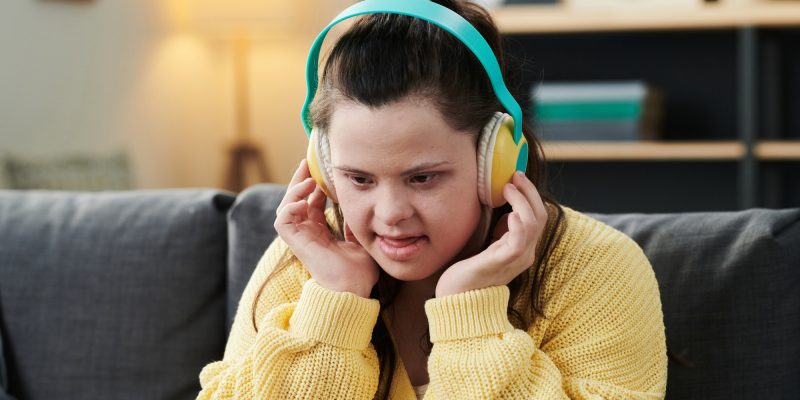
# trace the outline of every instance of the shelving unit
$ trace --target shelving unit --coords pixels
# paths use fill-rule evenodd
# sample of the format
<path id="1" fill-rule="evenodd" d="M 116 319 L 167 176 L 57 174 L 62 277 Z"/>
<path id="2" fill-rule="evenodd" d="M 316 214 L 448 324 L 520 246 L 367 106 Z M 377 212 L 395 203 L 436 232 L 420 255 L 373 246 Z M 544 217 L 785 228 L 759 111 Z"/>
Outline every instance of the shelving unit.
<path id="1" fill-rule="evenodd" d="M 755 145 L 755 152 L 757 159 L 764 161 L 800 161 L 800 141 L 761 141 Z"/>
<path id="2" fill-rule="evenodd" d="M 660 30 L 715 29 L 726 28 L 800 26 L 800 4 L 764 3 L 745 7 L 728 5 L 721 3 L 709 3 L 698 7 L 677 7 L 666 10 L 654 8 L 646 8 L 594 10 L 576 9 L 563 5 L 511 5 L 499 8 L 493 12 L 494 19 L 501 31 L 508 34 L 521 34 L 563 32 L 631 31 Z"/>
<path id="3" fill-rule="evenodd" d="M 525 88 L 536 82 L 619 80 L 644 80 L 661 88 L 667 96 L 663 140 L 635 142 L 546 142 L 543 149 L 565 189 L 555 194 L 588 211 L 607 212 L 638 211 L 650 212 L 728 210 L 761 207 L 779 208 L 800 206 L 800 111 L 800 3 L 765 2 L 748 5 L 729 5 L 722 2 L 693 7 L 651 8 L 640 7 L 582 10 L 563 5 L 507 5 L 491 12 L 507 42 L 506 47 L 514 57 L 526 60 L 530 69 L 522 79 Z M 606 186 L 619 180 L 629 192 L 608 191 Z M 672 192 L 695 198 L 694 202 L 681 202 L 669 197 Z M 659 194 L 638 202 L 643 187 Z"/>
<path id="4" fill-rule="evenodd" d="M 655 143 L 651 142 L 549 142 L 544 144 L 545 153 L 549 161 L 690 161 L 736 161 L 742 159 L 745 154 L 745 147 L 742 143 L 731 141 L 726 142 L 706 142 L 702 143 L 692 142 Z"/>
<path id="5" fill-rule="evenodd" d="M 743 143 L 735 141 L 701 142 L 672 142 L 668 143 L 646 142 L 590 142 L 550 142 L 544 144 L 545 153 L 550 161 L 690 161 L 740 161 L 746 156 L 746 147 Z M 800 161 L 800 141 L 762 141 L 755 144 L 755 156 L 758 161 Z"/>

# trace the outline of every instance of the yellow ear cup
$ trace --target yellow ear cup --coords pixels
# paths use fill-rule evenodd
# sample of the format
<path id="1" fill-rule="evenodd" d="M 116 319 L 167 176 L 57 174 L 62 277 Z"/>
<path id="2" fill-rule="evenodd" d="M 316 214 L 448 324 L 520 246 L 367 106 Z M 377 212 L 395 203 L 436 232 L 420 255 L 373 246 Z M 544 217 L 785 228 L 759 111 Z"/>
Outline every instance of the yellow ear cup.
<path id="1" fill-rule="evenodd" d="M 329 147 L 327 139 L 324 135 L 320 135 L 317 129 L 313 128 L 309 139 L 309 143 L 307 151 L 307 163 L 312 178 L 323 191 L 334 203 L 338 203 L 332 179 L 330 168 L 330 160 Z"/>
<path id="2" fill-rule="evenodd" d="M 482 130 L 478 140 L 477 153 L 478 177 L 478 192 L 480 203 L 491 207 L 492 202 L 491 195 L 491 177 L 493 149 L 496 135 L 504 114 L 499 112 L 496 112 Z"/>
<path id="3" fill-rule="evenodd" d="M 514 121 L 508 114 L 497 112 L 482 131 L 478 147 L 478 189 L 480 201 L 490 207 L 495 208 L 507 203 L 502 192 L 506 183 L 510 182 L 515 170 L 524 170 L 527 162 L 527 157 L 522 157 L 527 149 L 527 142 L 523 136 L 519 143 L 514 143 L 513 137 Z"/>

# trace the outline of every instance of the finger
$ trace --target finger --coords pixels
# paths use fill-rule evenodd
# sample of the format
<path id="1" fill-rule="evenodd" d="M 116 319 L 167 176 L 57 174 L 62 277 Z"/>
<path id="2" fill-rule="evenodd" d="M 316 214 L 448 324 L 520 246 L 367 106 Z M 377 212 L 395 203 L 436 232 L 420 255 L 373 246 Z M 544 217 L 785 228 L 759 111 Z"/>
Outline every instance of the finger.
<path id="1" fill-rule="evenodd" d="M 517 211 L 509 214 L 507 224 L 508 224 L 509 246 L 513 249 L 520 251 L 524 250 L 528 246 L 530 245 L 529 241 L 529 237 L 526 233 L 526 227 Z"/>
<path id="2" fill-rule="evenodd" d="M 304 199 L 299 201 L 285 204 L 282 208 L 281 212 L 277 215 L 275 222 L 276 229 L 280 226 L 293 226 L 302 222 L 308 219 L 308 202 Z"/>
<path id="3" fill-rule="evenodd" d="M 307 161 L 305 158 L 301 160 L 290 181 L 289 186 L 296 184 L 311 176 L 309 170 L 307 166 Z"/>
<path id="4" fill-rule="evenodd" d="M 308 215 L 311 220 L 321 223 L 326 224 L 325 212 L 326 198 L 327 198 L 321 188 L 315 185 L 315 189 L 311 194 L 308 199 Z"/>
<path id="5" fill-rule="evenodd" d="M 326 201 L 327 197 L 319 186 L 314 181 L 314 189 L 308 198 L 309 204 L 312 206 L 320 208 L 324 208 Z"/>
<path id="6" fill-rule="evenodd" d="M 514 184 L 507 184 L 504 188 L 504 195 L 506 199 L 511 206 L 513 211 L 517 213 L 523 224 L 532 226 L 537 223 L 536 217 L 528 199 Z"/>
<path id="7" fill-rule="evenodd" d="M 282 209 L 286 204 L 296 202 L 305 199 L 313 192 L 315 185 L 313 179 L 309 177 L 302 181 L 288 187 L 287 191 L 276 210 L 276 214 L 280 213 Z"/>
<path id="8" fill-rule="evenodd" d="M 528 200 L 532 208 L 537 220 L 547 220 L 547 210 L 539 193 L 534 184 L 522 172 L 518 172 L 513 175 L 512 181 L 517 188 L 523 193 Z"/>
<path id="9" fill-rule="evenodd" d="M 296 201 L 299 199 L 295 196 L 287 199 L 287 198 L 294 187 L 303 182 L 310 177 L 310 173 L 307 166 L 307 159 L 302 159 L 299 164 L 292 177 L 287 187 L 287 193 L 279 204 L 276 210 L 276 214 L 280 212 L 280 210 L 285 203 Z"/>
<path id="10" fill-rule="evenodd" d="M 307 219 L 308 204 L 306 200 L 302 200 L 294 203 L 289 203 L 284 206 L 282 211 L 276 218 L 274 225 L 277 233 L 292 250 L 296 251 L 307 246 L 312 239 L 309 235 L 308 229 L 303 227 L 304 223 Z"/>
<path id="11" fill-rule="evenodd" d="M 526 248 L 529 244 L 526 239 L 523 225 L 517 213 L 514 212 L 506 214 L 508 229 L 483 252 L 491 261 L 486 265 L 500 265 L 507 266 L 515 263 L 521 254 L 524 254 Z"/>

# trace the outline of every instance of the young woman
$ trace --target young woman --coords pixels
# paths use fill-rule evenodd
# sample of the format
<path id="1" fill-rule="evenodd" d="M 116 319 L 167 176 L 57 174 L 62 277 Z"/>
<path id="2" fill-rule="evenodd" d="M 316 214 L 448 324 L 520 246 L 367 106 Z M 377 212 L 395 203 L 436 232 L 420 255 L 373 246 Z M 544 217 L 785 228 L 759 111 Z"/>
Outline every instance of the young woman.
<path id="1" fill-rule="evenodd" d="M 544 157 L 536 137 L 524 121 L 509 121 L 482 65 L 460 39 L 424 19 L 381 12 L 360 17 L 336 43 L 326 61 L 310 114 L 329 187 L 310 177 L 309 162 L 302 160 L 278 209 L 275 227 L 279 235 L 260 261 L 242 297 L 223 360 L 208 365 L 201 373 L 201 399 L 255 398 L 264 399 L 503 399 L 604 398 L 653 399 L 665 396 L 667 363 L 663 319 L 657 283 L 647 258 L 629 237 L 587 216 L 556 203 L 546 192 Z M 495 193 L 507 204 L 500 206 L 484 193 L 486 137 L 494 128 L 518 122 L 531 149 L 523 173 L 517 173 Z M 458 14 L 478 30 L 504 69 L 500 37 L 487 12 L 470 2 L 435 1 Z M 321 167 L 313 156 L 311 170 Z M 325 212 L 327 198 L 336 202 Z"/>

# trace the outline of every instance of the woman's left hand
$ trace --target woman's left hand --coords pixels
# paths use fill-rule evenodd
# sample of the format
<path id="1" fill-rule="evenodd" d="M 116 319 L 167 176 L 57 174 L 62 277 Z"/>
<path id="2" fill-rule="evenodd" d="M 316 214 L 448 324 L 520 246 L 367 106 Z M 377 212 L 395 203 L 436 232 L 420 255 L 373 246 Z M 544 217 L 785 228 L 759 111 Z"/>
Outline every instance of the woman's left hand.
<path id="1" fill-rule="evenodd" d="M 503 216 L 497 224 L 493 236 L 495 240 L 489 247 L 474 256 L 455 263 L 444 272 L 437 283 L 436 297 L 441 297 L 466 291 L 507 284 L 531 266 L 535 260 L 537 245 L 542 235 L 548 219 L 547 211 L 535 186 L 524 174 L 517 172 L 503 190 L 504 197 L 512 207 L 512 212 Z"/>

